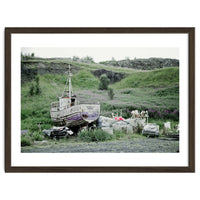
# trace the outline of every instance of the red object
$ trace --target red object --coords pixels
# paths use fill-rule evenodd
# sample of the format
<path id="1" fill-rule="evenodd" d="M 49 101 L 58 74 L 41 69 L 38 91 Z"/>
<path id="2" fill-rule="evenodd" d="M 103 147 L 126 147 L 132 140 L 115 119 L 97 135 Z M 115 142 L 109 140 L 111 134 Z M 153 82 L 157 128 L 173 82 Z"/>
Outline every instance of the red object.
<path id="1" fill-rule="evenodd" d="M 114 117 L 115 120 L 119 121 L 124 120 L 122 117 Z"/>

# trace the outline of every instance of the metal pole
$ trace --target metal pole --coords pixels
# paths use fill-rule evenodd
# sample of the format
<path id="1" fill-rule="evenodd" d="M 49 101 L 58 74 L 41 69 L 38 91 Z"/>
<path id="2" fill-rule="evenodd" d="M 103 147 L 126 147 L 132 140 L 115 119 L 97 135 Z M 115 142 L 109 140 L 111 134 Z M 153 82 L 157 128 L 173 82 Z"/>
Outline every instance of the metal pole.
<path id="1" fill-rule="evenodd" d="M 70 64 L 69 67 L 69 95 L 70 105 L 71 103 L 71 77 L 70 68 Z"/>

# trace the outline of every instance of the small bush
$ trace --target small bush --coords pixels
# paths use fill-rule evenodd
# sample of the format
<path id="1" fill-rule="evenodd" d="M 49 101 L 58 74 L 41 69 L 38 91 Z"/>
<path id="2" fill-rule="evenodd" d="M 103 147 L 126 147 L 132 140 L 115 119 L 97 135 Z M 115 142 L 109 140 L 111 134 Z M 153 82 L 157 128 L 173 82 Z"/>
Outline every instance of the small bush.
<path id="1" fill-rule="evenodd" d="M 31 141 L 30 137 L 26 136 L 21 136 L 21 146 L 30 146 L 31 145 Z"/>
<path id="2" fill-rule="evenodd" d="M 99 89 L 102 90 L 107 90 L 108 88 L 109 83 L 110 81 L 108 77 L 107 78 L 106 74 L 102 74 L 100 77 Z"/>
<path id="3" fill-rule="evenodd" d="M 36 84 L 35 85 L 32 83 L 29 89 L 29 95 L 32 96 L 36 94 L 37 95 L 39 95 L 41 93 L 40 82 L 39 77 L 38 75 L 35 79 Z"/>
<path id="4" fill-rule="evenodd" d="M 94 130 L 84 131 L 79 133 L 78 136 L 82 141 L 92 142 L 96 142 L 110 140 L 112 139 L 112 136 L 106 132 L 100 129 L 96 129 L 98 130 Z"/>
<path id="5" fill-rule="evenodd" d="M 115 94 L 114 93 L 112 88 L 109 88 L 108 91 L 108 95 L 111 100 L 113 100 Z"/>
<path id="6" fill-rule="evenodd" d="M 34 85 L 32 83 L 29 89 L 29 93 L 31 97 L 32 96 L 34 95 Z"/>
<path id="7" fill-rule="evenodd" d="M 38 132 L 34 132 L 32 136 L 32 139 L 35 141 L 42 141 L 44 138 L 45 137 Z"/>
<path id="8" fill-rule="evenodd" d="M 41 93 L 40 83 L 39 80 L 40 82 L 38 75 L 35 80 L 36 81 L 35 92 L 36 96 L 37 95 Z"/>
<path id="9" fill-rule="evenodd" d="M 33 120 L 32 122 L 29 126 L 28 129 L 32 132 L 40 130 L 39 129 L 36 123 L 35 124 Z"/>

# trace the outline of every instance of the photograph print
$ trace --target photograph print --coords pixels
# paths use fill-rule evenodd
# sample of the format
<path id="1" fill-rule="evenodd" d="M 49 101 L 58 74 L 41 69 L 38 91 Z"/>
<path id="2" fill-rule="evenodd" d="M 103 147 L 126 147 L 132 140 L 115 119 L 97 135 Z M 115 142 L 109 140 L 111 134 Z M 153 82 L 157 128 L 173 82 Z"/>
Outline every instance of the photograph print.
<path id="1" fill-rule="evenodd" d="M 173 47 L 21 47 L 21 116 L 21 153 L 133 153 L 179 153 L 179 136 L 181 139 L 181 133 L 179 130 L 179 69 L 180 65 L 179 58 L 179 48 Z"/>

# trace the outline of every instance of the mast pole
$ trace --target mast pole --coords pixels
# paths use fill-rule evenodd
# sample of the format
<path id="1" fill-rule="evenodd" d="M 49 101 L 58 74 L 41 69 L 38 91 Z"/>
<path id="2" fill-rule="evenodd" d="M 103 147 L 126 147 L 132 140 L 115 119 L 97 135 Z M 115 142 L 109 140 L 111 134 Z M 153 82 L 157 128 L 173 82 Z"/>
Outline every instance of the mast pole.
<path id="1" fill-rule="evenodd" d="M 71 82 L 71 78 L 70 65 L 69 66 L 69 95 L 70 105 L 71 103 L 71 97 L 72 89 Z"/>

